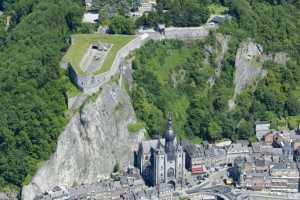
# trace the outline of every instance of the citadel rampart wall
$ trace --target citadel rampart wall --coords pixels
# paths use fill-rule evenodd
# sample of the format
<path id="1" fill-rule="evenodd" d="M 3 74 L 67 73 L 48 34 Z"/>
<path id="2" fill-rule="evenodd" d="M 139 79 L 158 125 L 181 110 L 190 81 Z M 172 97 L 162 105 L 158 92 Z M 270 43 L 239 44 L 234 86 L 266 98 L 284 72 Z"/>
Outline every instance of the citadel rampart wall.
<path id="1" fill-rule="evenodd" d="M 140 31 L 137 37 L 119 50 L 109 71 L 96 75 L 83 75 L 85 76 L 80 75 L 76 72 L 75 68 L 68 64 L 68 69 L 69 75 L 73 81 L 83 92 L 88 94 L 96 92 L 99 88 L 102 85 L 110 80 L 112 76 L 116 74 L 120 71 L 120 67 L 123 63 L 126 57 L 133 51 L 141 47 L 145 43 L 150 40 L 176 39 L 200 39 L 208 36 L 210 28 L 205 25 L 200 27 L 184 28 L 167 28 L 164 34 L 159 33 L 152 30 Z"/>

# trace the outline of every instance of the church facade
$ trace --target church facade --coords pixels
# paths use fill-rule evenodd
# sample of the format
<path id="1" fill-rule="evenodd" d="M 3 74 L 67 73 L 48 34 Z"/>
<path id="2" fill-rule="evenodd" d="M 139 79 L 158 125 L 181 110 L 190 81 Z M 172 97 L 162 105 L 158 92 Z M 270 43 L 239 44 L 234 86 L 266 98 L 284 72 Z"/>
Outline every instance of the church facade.
<path id="1" fill-rule="evenodd" d="M 173 119 L 169 118 L 166 130 L 164 136 L 164 138 L 160 138 L 152 140 L 145 141 L 140 144 L 137 154 L 137 164 L 141 174 L 146 182 L 150 185 L 157 186 L 161 184 L 168 184 L 173 185 L 174 189 L 180 187 L 184 184 L 185 170 L 185 153 L 181 144 L 177 142 L 172 126 L 172 120 Z"/>

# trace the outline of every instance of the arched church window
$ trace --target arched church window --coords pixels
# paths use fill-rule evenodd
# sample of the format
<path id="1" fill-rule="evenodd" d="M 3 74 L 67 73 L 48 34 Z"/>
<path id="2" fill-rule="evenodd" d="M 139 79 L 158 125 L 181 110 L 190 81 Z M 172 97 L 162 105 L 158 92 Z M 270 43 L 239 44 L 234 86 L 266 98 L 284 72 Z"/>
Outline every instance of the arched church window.
<path id="1" fill-rule="evenodd" d="M 167 176 L 170 177 L 174 177 L 175 173 L 174 169 L 173 168 L 169 168 L 167 172 Z"/>

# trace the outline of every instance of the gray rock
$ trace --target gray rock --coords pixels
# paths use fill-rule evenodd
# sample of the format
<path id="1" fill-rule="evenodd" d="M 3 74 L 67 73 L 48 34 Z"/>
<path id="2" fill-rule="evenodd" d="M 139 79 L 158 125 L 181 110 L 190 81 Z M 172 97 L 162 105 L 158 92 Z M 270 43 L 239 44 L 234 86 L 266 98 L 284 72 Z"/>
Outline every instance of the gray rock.
<path id="1" fill-rule="evenodd" d="M 88 97 L 87 95 L 83 94 L 81 95 L 80 95 L 73 97 L 68 97 L 68 109 L 72 109 L 75 110 L 79 108 Z"/>
<path id="2" fill-rule="evenodd" d="M 143 138 L 139 135 L 133 135 L 129 133 L 127 128 L 128 124 L 135 122 L 136 118 L 129 97 L 126 92 L 113 83 L 104 85 L 100 95 L 95 102 L 88 103 L 82 108 L 81 112 L 76 114 L 71 120 L 62 134 L 60 135 L 56 151 L 49 161 L 45 162 L 33 178 L 30 184 L 24 187 L 22 193 L 22 199 L 27 200 L 32 200 L 35 195 L 50 189 L 57 185 L 69 187 L 78 184 L 96 182 L 110 175 L 115 164 L 118 162 L 122 168 L 132 164 L 133 159 L 133 155 L 132 151 L 137 147 L 137 143 Z"/>
<path id="3" fill-rule="evenodd" d="M 263 62 L 265 59 L 263 53 L 263 49 L 260 45 L 255 43 L 250 40 L 241 43 L 236 55 L 235 66 L 236 69 L 235 74 L 235 78 L 234 82 L 235 86 L 234 95 L 229 101 L 229 110 L 233 110 L 235 107 L 235 100 L 236 96 L 240 94 L 242 90 L 249 86 L 253 85 L 257 80 L 258 79 L 262 78 L 267 75 L 267 71 L 262 68 L 263 66 Z"/>
<path id="4" fill-rule="evenodd" d="M 18 194 L 14 192 L 4 193 L 6 192 L 0 192 L 0 200 L 15 200 L 19 199 L 17 198 Z"/>
<path id="5" fill-rule="evenodd" d="M 216 57 L 215 61 L 216 65 L 215 71 L 212 77 L 210 77 L 208 81 L 211 88 L 212 87 L 213 87 L 215 83 L 215 80 L 220 77 L 222 69 L 222 67 L 225 55 L 227 53 L 228 49 L 228 43 L 230 39 L 231 38 L 227 35 L 225 35 L 225 36 L 219 33 L 217 33 L 216 36 L 217 44 L 217 48 L 213 49 L 212 53 L 214 53 L 215 52 L 217 56 Z M 219 46 L 219 50 L 218 48 Z"/>
<path id="6" fill-rule="evenodd" d="M 272 53 L 268 54 L 264 53 L 262 46 L 254 42 L 250 39 L 241 43 L 236 55 L 235 66 L 236 69 L 235 74 L 235 78 L 234 82 L 235 86 L 234 95 L 228 102 L 229 110 L 233 110 L 235 107 L 235 100 L 238 94 L 239 95 L 246 87 L 256 85 L 257 81 L 263 78 L 267 75 L 267 70 L 262 68 L 265 61 L 271 61 L 278 64 L 285 64 L 288 60 L 288 54 L 283 52 Z"/>
<path id="7" fill-rule="evenodd" d="M 0 192 L 0 199 L 3 200 L 9 200 L 9 198 L 7 194 L 5 193 Z"/>
<path id="8" fill-rule="evenodd" d="M 254 42 L 249 41 L 241 44 L 240 48 L 238 50 L 236 57 L 235 65 L 236 69 L 235 84 L 235 94 L 240 94 L 241 91 L 249 85 L 252 85 L 257 78 L 265 74 L 265 70 L 262 69 L 262 64 L 263 66 L 262 59 L 262 47 Z"/>

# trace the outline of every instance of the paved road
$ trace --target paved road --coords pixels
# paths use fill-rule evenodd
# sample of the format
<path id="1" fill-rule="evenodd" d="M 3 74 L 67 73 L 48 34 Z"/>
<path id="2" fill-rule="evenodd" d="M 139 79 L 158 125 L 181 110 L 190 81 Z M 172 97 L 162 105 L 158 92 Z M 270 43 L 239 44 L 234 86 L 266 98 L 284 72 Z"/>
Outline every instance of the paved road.
<path id="1" fill-rule="evenodd" d="M 189 190 L 188 189 L 185 193 L 188 195 L 194 195 L 198 193 L 201 194 L 213 194 L 218 196 L 224 199 L 225 200 L 236 200 L 238 196 L 233 193 L 231 188 L 227 186 L 219 185 L 217 185 L 212 187 L 206 188 L 196 188 Z"/>

